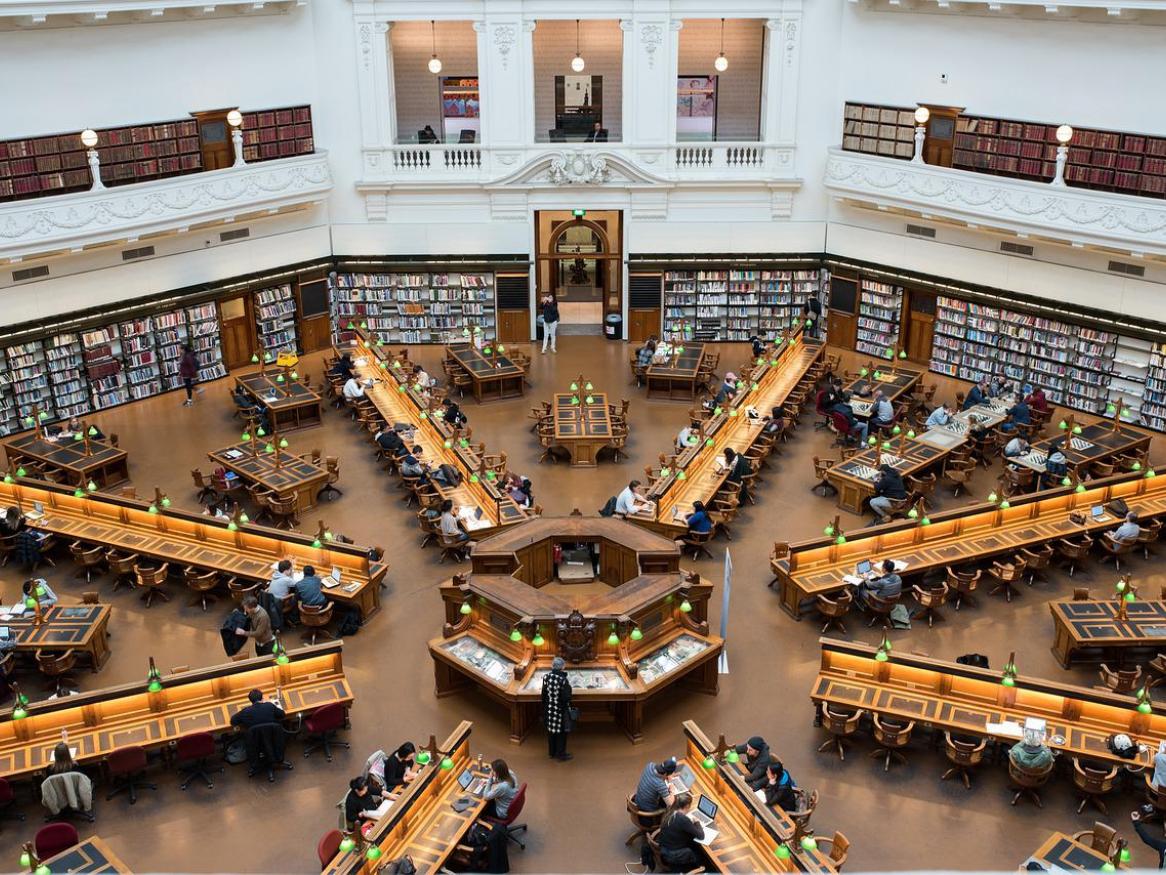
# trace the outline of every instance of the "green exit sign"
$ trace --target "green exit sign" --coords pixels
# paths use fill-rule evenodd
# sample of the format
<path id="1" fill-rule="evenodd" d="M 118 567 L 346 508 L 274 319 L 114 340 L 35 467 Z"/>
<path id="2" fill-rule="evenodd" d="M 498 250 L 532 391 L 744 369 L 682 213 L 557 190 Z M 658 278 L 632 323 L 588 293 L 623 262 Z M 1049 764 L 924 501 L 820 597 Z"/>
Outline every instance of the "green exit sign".
<path id="1" fill-rule="evenodd" d="M 586 210 L 577 208 L 572 211 L 574 218 L 583 218 L 586 214 Z"/>

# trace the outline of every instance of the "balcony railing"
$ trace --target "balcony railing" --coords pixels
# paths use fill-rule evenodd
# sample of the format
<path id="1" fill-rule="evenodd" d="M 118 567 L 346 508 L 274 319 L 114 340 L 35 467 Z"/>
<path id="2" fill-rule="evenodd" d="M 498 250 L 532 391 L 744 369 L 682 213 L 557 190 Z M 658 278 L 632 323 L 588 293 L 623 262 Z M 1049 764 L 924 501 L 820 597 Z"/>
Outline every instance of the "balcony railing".
<path id="1" fill-rule="evenodd" d="M 971 225 L 992 227 L 1056 238 L 1068 243 L 1102 245 L 1140 253 L 1166 253 L 1166 205 L 1159 199 L 1079 189 L 904 161 L 832 148 L 828 152 L 824 183 L 835 196 L 880 207 L 895 207 L 949 218 Z"/>
<path id="2" fill-rule="evenodd" d="M 23 257 L 179 229 L 199 223 L 222 221 L 255 211 L 272 211 L 323 199 L 333 186 L 326 151 L 305 155 L 93 191 L 0 204 L 0 257 Z"/>

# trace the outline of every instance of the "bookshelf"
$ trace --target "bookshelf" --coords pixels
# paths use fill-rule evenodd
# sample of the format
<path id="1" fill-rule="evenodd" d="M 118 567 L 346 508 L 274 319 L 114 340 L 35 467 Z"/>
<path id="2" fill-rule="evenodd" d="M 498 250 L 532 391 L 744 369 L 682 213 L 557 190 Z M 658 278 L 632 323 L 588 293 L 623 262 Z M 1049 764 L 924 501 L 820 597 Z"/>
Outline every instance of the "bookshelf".
<path id="1" fill-rule="evenodd" d="M 19 412 L 16 407 L 7 361 L 7 356 L 0 348 L 0 435 L 6 436 L 19 430 L 18 419 Z"/>
<path id="2" fill-rule="evenodd" d="M 22 416 L 27 416 L 35 405 L 50 418 L 56 416 L 45 353 L 40 341 L 29 341 L 24 343 L 7 347 L 4 351 L 5 361 L 17 421 Z"/>
<path id="3" fill-rule="evenodd" d="M 225 376 L 227 371 L 222 361 L 220 333 L 217 308 L 213 302 L 185 308 L 185 316 L 187 324 L 187 341 L 193 348 L 199 363 L 198 381 L 207 382 Z"/>
<path id="4" fill-rule="evenodd" d="M 154 321 L 153 317 L 145 317 L 120 323 L 119 330 L 121 341 L 121 355 L 127 393 L 130 399 L 138 400 L 158 394 L 162 390 L 158 354 L 155 348 Z"/>
<path id="5" fill-rule="evenodd" d="M 73 416 L 81 416 L 93 409 L 88 385 L 84 377 L 81 339 L 77 333 L 64 333 L 45 339 L 44 344 L 52 392 L 58 418 L 66 419 Z"/>
<path id="6" fill-rule="evenodd" d="M 128 399 L 128 391 L 125 381 L 122 362 L 120 358 L 121 342 L 115 326 L 90 329 L 81 333 L 82 353 L 94 411 L 125 403 Z"/>
<path id="7" fill-rule="evenodd" d="M 888 349 L 892 348 L 899 338 L 903 291 L 902 287 L 875 281 L 864 277 L 861 281 L 856 350 L 880 358 L 886 358 Z"/>
<path id="8" fill-rule="evenodd" d="M 275 354 L 284 349 L 298 350 L 296 331 L 296 303 L 291 284 L 287 283 L 279 286 L 254 291 L 254 305 L 260 350 Z"/>
<path id="9" fill-rule="evenodd" d="M 183 384 L 178 372 L 183 354 L 183 346 L 188 342 L 188 331 L 185 315 L 181 308 L 154 316 L 154 334 L 160 377 L 161 390 L 171 390 L 179 387 Z"/>
<path id="10" fill-rule="evenodd" d="M 1148 381 L 1150 376 L 1150 364 L 1154 348 L 1153 342 L 1142 338 L 1134 338 L 1118 335 L 1116 341 L 1111 370 L 1110 395 L 1115 401 L 1119 395 L 1123 402 L 1123 408 L 1129 411 L 1128 415 L 1123 415 L 1121 420 L 1131 423 L 1137 423 L 1141 420 L 1144 408 L 1149 410 L 1145 402 Z"/>
<path id="11" fill-rule="evenodd" d="M 697 271 L 665 271 L 663 278 L 663 307 L 664 311 L 663 332 L 665 337 L 680 335 L 691 338 L 692 328 L 696 319 L 697 283 Z"/>
<path id="12" fill-rule="evenodd" d="M 243 135 L 244 159 L 248 161 L 259 161 L 304 154 L 314 153 L 314 143 L 310 105 L 243 112 Z"/>
<path id="13" fill-rule="evenodd" d="M 1166 431 L 1166 344 L 1161 344 L 1150 352 L 1145 387 L 1145 393 L 1142 399 L 1141 410 L 1142 421 L 1151 428 L 1161 431 Z"/>
<path id="14" fill-rule="evenodd" d="M 664 335 L 673 335 L 684 329 L 690 339 L 707 342 L 728 341 L 748 341 L 752 336 L 771 337 L 791 323 L 792 319 L 799 315 L 808 298 L 819 295 L 823 287 L 825 272 L 821 270 L 760 270 L 743 266 L 733 266 L 724 269 L 688 270 L 669 270 L 663 276 Z"/>
<path id="15" fill-rule="evenodd" d="M 480 327 L 488 337 L 495 334 L 496 316 L 493 273 L 394 273 L 335 273 L 329 276 L 329 284 L 334 331 L 338 333 L 350 322 L 364 322 L 379 340 L 388 343 L 446 343 L 460 339 L 463 328 Z"/>
<path id="16" fill-rule="evenodd" d="M 1068 326 L 1071 334 L 1069 365 L 1067 372 L 1068 380 L 1065 403 L 1074 408 L 1104 415 L 1107 400 L 1110 394 L 1111 377 L 1118 338 L 1116 334 L 1088 328 Z"/>
<path id="17" fill-rule="evenodd" d="M 843 148 L 847 150 L 910 160 L 914 153 L 914 109 L 852 103 L 847 102 L 844 109 Z"/>

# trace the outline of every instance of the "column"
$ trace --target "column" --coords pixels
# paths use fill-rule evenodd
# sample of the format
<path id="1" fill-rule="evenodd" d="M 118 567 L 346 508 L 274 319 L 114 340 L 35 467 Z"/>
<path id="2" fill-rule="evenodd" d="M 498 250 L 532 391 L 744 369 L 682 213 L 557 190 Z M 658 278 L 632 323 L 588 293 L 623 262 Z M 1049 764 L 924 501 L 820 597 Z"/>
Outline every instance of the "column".
<path id="1" fill-rule="evenodd" d="M 763 109 L 762 140 L 770 144 L 793 145 L 796 138 L 797 110 L 800 64 L 800 51 L 802 15 L 799 3 L 797 8 L 783 10 L 780 18 L 766 20 L 766 42 L 762 104 Z"/>
<path id="2" fill-rule="evenodd" d="M 478 65 L 482 142 L 494 149 L 524 147 L 534 142 L 533 37 L 535 22 L 525 20 L 517 13 L 495 15 L 487 11 L 485 18 L 473 24 L 478 36 Z"/>
<path id="3" fill-rule="evenodd" d="M 631 19 L 622 20 L 620 26 L 624 36 L 623 65 L 622 139 L 625 144 L 635 147 L 663 148 L 673 141 L 675 133 L 676 79 L 679 22 L 672 22 L 666 13 L 642 13 L 635 11 Z"/>
<path id="4" fill-rule="evenodd" d="M 361 144 L 364 149 L 381 149 L 396 143 L 395 99 L 391 55 L 388 34 L 392 23 L 361 15 L 355 20 L 357 51 L 358 92 L 361 120 Z"/>

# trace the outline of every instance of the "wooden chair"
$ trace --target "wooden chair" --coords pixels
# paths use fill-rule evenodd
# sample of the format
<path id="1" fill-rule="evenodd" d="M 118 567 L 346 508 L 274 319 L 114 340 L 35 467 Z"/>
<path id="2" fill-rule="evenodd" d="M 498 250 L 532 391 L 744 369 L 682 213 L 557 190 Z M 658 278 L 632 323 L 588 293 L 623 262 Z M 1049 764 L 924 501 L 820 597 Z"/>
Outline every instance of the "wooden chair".
<path id="1" fill-rule="evenodd" d="M 1107 690 L 1116 694 L 1126 695 L 1131 694 L 1140 687 L 1143 673 L 1141 666 L 1136 666 L 1132 669 L 1121 669 L 1114 671 L 1102 662 L 1099 667 L 1099 678 L 1101 682 L 1098 688 Z"/>
<path id="2" fill-rule="evenodd" d="M 423 537 L 420 545 L 423 549 L 430 544 L 438 541 L 440 536 L 440 516 L 435 516 L 429 512 L 429 508 L 421 508 L 416 514 L 418 525 L 423 534 Z"/>
<path id="3" fill-rule="evenodd" d="M 821 707 L 822 725 L 830 735 L 829 739 L 818 748 L 819 753 L 831 748 L 836 750 L 841 760 L 844 760 L 844 739 L 852 735 L 857 731 L 860 719 L 864 712 L 860 709 L 854 711 L 834 710 L 830 704 L 824 702 Z"/>
<path id="4" fill-rule="evenodd" d="M 881 621 L 882 628 L 891 629 L 890 614 L 894 607 L 899 603 L 901 596 L 896 596 L 886 599 L 881 598 L 872 593 L 865 595 L 864 604 L 865 609 L 871 616 L 867 624 L 868 628 Z"/>
<path id="5" fill-rule="evenodd" d="M 811 491 L 816 492 L 821 486 L 823 498 L 826 496 L 826 489 L 836 493 L 838 492 L 837 488 L 828 481 L 827 477 L 830 470 L 838 461 L 831 459 L 822 459 L 814 455 L 813 460 L 815 478 L 819 481 L 812 487 Z"/>
<path id="6" fill-rule="evenodd" d="M 934 620 L 944 621 L 944 617 L 938 610 L 946 602 L 950 594 L 950 588 L 947 583 L 940 583 L 937 587 L 923 588 L 918 585 L 912 585 L 912 591 L 919 605 L 919 609 L 912 615 L 912 619 L 927 618 L 928 628 L 932 628 Z"/>
<path id="7" fill-rule="evenodd" d="M 619 462 L 626 457 L 624 451 L 630 433 L 627 425 L 617 425 L 613 423 L 611 438 L 608 446 L 612 451 L 612 461 Z"/>
<path id="8" fill-rule="evenodd" d="M 646 835 L 646 840 L 654 861 L 654 871 L 659 872 L 668 872 L 673 871 L 663 860 L 658 840 L 659 830 L 656 830 Z M 684 873 L 684 875 L 698 875 L 705 872 L 705 867 L 702 866 Z"/>
<path id="9" fill-rule="evenodd" d="M 299 525 L 297 496 L 293 494 L 285 497 L 271 497 L 266 500 L 266 512 L 271 517 L 273 526 L 290 530 Z"/>
<path id="10" fill-rule="evenodd" d="M 873 735 L 878 748 L 870 753 L 871 758 L 884 757 L 884 771 L 888 772 L 892 759 L 906 765 L 907 761 L 902 752 L 909 742 L 915 725 L 914 721 L 901 722 L 880 716 L 877 712 L 872 712 Z"/>
<path id="11" fill-rule="evenodd" d="M 1069 564 L 1069 574 L 1071 578 L 1079 563 L 1087 557 L 1094 543 L 1092 538 L 1088 535 L 1081 535 L 1077 541 L 1067 538 L 1057 541 L 1055 545 L 1058 556 Z"/>
<path id="12" fill-rule="evenodd" d="M 82 605 L 95 605 L 100 604 L 99 593 L 95 591 L 86 591 L 81 593 Z"/>
<path id="13" fill-rule="evenodd" d="M 1011 563 L 993 560 L 992 565 L 988 570 L 989 575 L 997 581 L 996 585 L 990 590 L 990 596 L 1003 591 L 1008 603 L 1016 592 L 1014 585 L 1023 579 L 1025 568 L 1025 561 L 1019 557 L 1014 557 Z"/>
<path id="14" fill-rule="evenodd" d="M 1107 558 L 1112 558 L 1115 563 L 1115 570 L 1120 571 L 1120 557 L 1131 553 L 1138 541 L 1124 542 L 1116 540 L 1111 532 L 1104 532 L 1098 541 L 1103 551 L 1102 562 Z"/>
<path id="15" fill-rule="evenodd" d="M 468 556 L 469 547 L 471 542 L 458 539 L 456 537 L 444 535 L 439 532 L 439 543 L 442 552 L 439 558 L 439 564 L 443 564 L 447 558 L 456 563 L 464 562 Z"/>
<path id="16" fill-rule="evenodd" d="M 227 587 L 228 592 L 234 602 L 239 603 L 248 595 L 255 595 L 266 586 L 266 581 L 260 580 L 254 580 L 240 579 L 233 577 L 228 581 Z"/>
<path id="17" fill-rule="evenodd" d="M 732 541 L 732 534 L 730 524 L 734 522 L 740 510 L 740 502 L 739 493 L 735 491 L 726 495 L 717 494 L 714 498 L 711 516 L 714 524 L 714 537 L 718 534 L 723 534 L 727 540 Z"/>
<path id="18" fill-rule="evenodd" d="M 1037 576 L 1043 577 L 1042 571 L 1048 568 L 1055 554 L 1052 545 L 1047 543 L 1030 547 L 1021 548 L 1017 555 L 1025 561 L 1025 569 L 1028 574 L 1028 585 L 1032 586 Z"/>
<path id="19" fill-rule="evenodd" d="M 709 558 L 713 558 L 712 553 L 708 550 L 707 545 L 713 538 L 714 531 L 711 527 L 708 532 L 700 533 L 690 531 L 676 540 L 681 547 L 682 554 L 689 548 L 692 552 L 692 558 L 695 562 L 703 555 Z"/>
<path id="20" fill-rule="evenodd" d="M 1077 814 L 1081 813 L 1086 805 L 1091 803 L 1104 814 L 1109 814 L 1102 797 L 1113 790 L 1118 774 L 1118 766 L 1106 767 L 1097 766 L 1085 763 L 1075 756 L 1072 760 L 1073 772 L 1073 782 L 1080 796 Z"/>
<path id="21" fill-rule="evenodd" d="M 63 652 L 54 653 L 41 650 L 35 651 L 35 658 L 38 670 L 46 677 L 46 690 L 51 690 L 54 696 L 60 697 L 67 688 L 74 688 L 78 685 L 69 675 L 76 665 L 77 659 L 76 651 L 70 649 Z"/>
<path id="22" fill-rule="evenodd" d="M 141 597 L 145 602 L 147 608 L 152 607 L 152 602 L 155 597 L 160 597 L 165 601 L 169 601 L 170 597 L 163 588 L 167 579 L 169 568 L 168 562 L 156 567 L 145 566 L 138 562 L 134 566 L 135 579 L 133 583 L 135 587 L 143 590 Z"/>
<path id="23" fill-rule="evenodd" d="M 136 568 L 140 558 L 138 554 L 134 553 L 124 556 L 120 555 L 117 551 L 111 548 L 106 551 L 105 557 L 109 570 L 114 576 L 113 592 L 115 592 L 123 585 L 132 587 L 136 576 Z"/>
<path id="24" fill-rule="evenodd" d="M 848 588 L 842 591 L 833 599 L 821 594 L 817 595 L 815 599 L 815 606 L 824 622 L 820 634 L 825 634 L 832 626 L 836 626 L 841 633 L 845 634 L 846 630 L 842 620 L 851 609 L 854 599 L 854 591 Z"/>
<path id="25" fill-rule="evenodd" d="M 1076 587 L 1073 589 L 1072 600 L 1075 601 L 1087 601 L 1091 599 L 1090 590 L 1086 587 Z"/>
<path id="26" fill-rule="evenodd" d="M 212 484 L 206 482 L 204 476 L 199 468 L 195 468 L 191 470 L 191 476 L 195 489 L 198 490 L 197 501 L 201 504 L 209 504 L 217 502 L 219 497 Z"/>
<path id="27" fill-rule="evenodd" d="M 1096 461 L 1092 463 L 1089 470 L 1093 479 L 1103 478 L 1113 476 L 1116 470 L 1115 465 L 1111 462 Z"/>
<path id="28" fill-rule="evenodd" d="M 847 859 L 850 842 L 841 832 L 836 830 L 830 839 L 816 838 L 819 850 L 826 853 L 833 864 L 835 871 L 841 871 Z"/>
<path id="29" fill-rule="evenodd" d="M 976 600 L 971 595 L 978 587 L 982 573 L 979 569 L 969 572 L 957 571 L 950 566 L 946 566 L 946 582 L 951 592 L 955 594 L 954 608 L 958 612 L 965 600 L 974 605 Z"/>
<path id="30" fill-rule="evenodd" d="M 1092 829 L 1077 832 L 1071 836 L 1073 840 L 1086 845 L 1095 851 L 1107 857 L 1112 857 L 1115 851 L 1115 843 L 1118 836 L 1117 831 L 1112 827 L 1100 822 L 1095 822 Z"/>
<path id="31" fill-rule="evenodd" d="M 965 461 L 954 461 L 950 460 L 945 464 L 942 474 L 942 479 L 953 487 L 953 498 L 958 497 L 961 490 L 967 490 L 969 481 L 976 469 L 976 462 L 970 459 Z"/>
<path id="32" fill-rule="evenodd" d="M 645 838 L 659 828 L 661 819 L 667 809 L 661 808 L 654 811 L 641 811 L 635 806 L 634 795 L 628 795 L 626 803 L 628 814 L 635 830 L 625 842 L 625 846 L 629 846 L 638 839 Z"/>
<path id="33" fill-rule="evenodd" d="M 324 606 L 310 606 L 299 604 L 300 624 L 306 628 L 301 637 L 311 645 L 315 645 L 317 638 L 321 636 L 329 640 L 335 638 L 327 628 L 333 617 L 334 603 L 329 600 Z"/>
<path id="34" fill-rule="evenodd" d="M 808 793 L 800 788 L 795 788 L 794 793 L 796 801 L 796 807 L 785 812 L 802 833 L 809 833 L 808 826 L 820 800 L 820 793 L 816 789 Z"/>
<path id="35" fill-rule="evenodd" d="M 915 504 L 916 500 L 922 500 L 924 509 L 930 509 L 932 505 L 932 500 L 938 481 L 935 473 L 921 475 L 909 475 L 904 482 L 911 493 L 911 503 Z"/>
<path id="36" fill-rule="evenodd" d="M 1055 766 L 1055 761 L 1051 761 L 1045 766 L 1037 768 L 1024 767 L 1018 764 L 1009 755 L 1008 764 L 1010 782 L 1015 792 L 1011 803 L 1014 807 L 1022 796 L 1029 798 L 1039 808 L 1044 808 L 1040 797 L 1039 790 L 1049 779 Z"/>
<path id="37" fill-rule="evenodd" d="M 553 463 L 556 461 L 556 451 L 557 447 L 553 423 L 540 423 L 537 426 L 537 435 L 539 443 L 543 451 L 538 459 L 538 464 L 548 460 Z"/>
<path id="38" fill-rule="evenodd" d="M 941 776 L 941 780 L 946 780 L 956 774 L 962 779 L 966 789 L 970 789 L 971 784 L 970 775 L 971 771 L 983 761 L 987 743 L 987 738 L 966 738 L 953 736 L 950 731 L 944 731 L 944 748 L 946 757 L 952 766 Z"/>
<path id="39" fill-rule="evenodd" d="M 203 610 L 206 611 L 208 603 L 216 601 L 213 591 L 218 587 L 220 580 L 218 570 L 212 570 L 203 572 L 194 567 L 186 567 L 184 571 L 184 578 L 186 585 L 195 595 L 189 605 L 201 604 Z"/>
<path id="40" fill-rule="evenodd" d="M 1003 485 L 1007 486 L 1010 495 L 1030 492 L 1035 487 L 1036 479 L 1036 473 L 1033 469 L 1025 467 L 1016 467 L 1006 464 L 1003 470 Z"/>
<path id="41" fill-rule="evenodd" d="M 99 545 L 88 548 L 83 542 L 75 541 L 69 544 L 70 552 L 75 563 L 80 566 L 73 576 L 78 577 L 84 575 L 87 583 L 91 583 L 94 576 L 103 573 L 102 567 L 106 564 L 105 550 Z"/>
<path id="42" fill-rule="evenodd" d="M 1140 531 L 1136 544 L 1142 548 L 1144 559 L 1148 560 L 1151 554 L 1150 545 L 1158 541 L 1162 526 L 1161 520 L 1155 519 L 1153 520 L 1139 521 Z"/>
<path id="43" fill-rule="evenodd" d="M 531 408 L 527 418 L 531 421 L 530 431 L 535 432 L 539 424 L 545 422 L 549 421 L 552 414 L 552 407 L 551 402 L 540 402 L 540 406 Z"/>
<path id="44" fill-rule="evenodd" d="M 340 479 L 339 461 L 338 457 L 328 456 L 325 460 L 325 465 L 327 472 L 327 481 L 317 494 L 317 500 L 327 496 L 330 500 L 335 496 L 339 496 L 343 494 L 342 490 L 337 489 L 334 484 Z"/>

